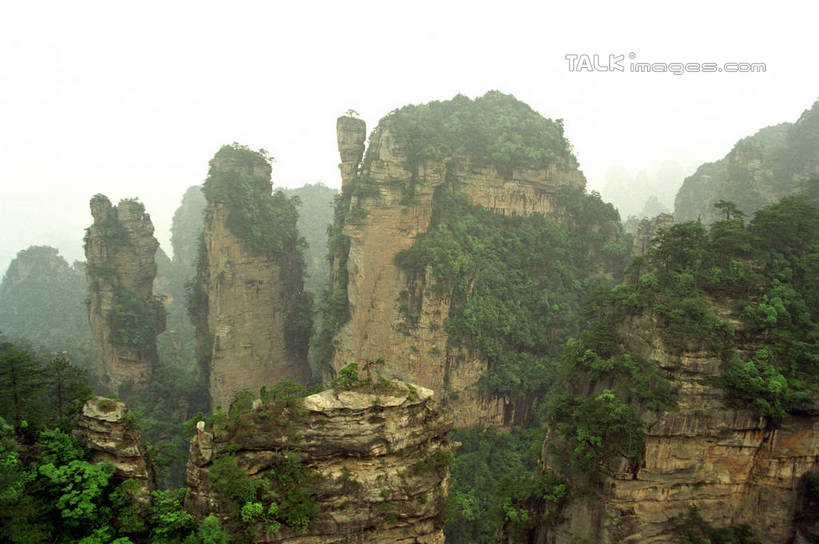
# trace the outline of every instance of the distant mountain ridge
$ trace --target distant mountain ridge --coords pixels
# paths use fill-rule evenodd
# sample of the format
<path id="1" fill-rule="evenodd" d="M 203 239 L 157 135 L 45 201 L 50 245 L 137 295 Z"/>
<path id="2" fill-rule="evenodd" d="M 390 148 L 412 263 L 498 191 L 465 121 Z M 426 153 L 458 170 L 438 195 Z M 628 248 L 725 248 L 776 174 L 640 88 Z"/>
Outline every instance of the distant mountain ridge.
<path id="1" fill-rule="evenodd" d="M 674 214 L 676 222 L 695 220 L 711 223 L 719 219 L 712 205 L 719 200 L 732 201 L 749 216 L 755 211 L 784 197 L 799 191 L 808 180 L 819 175 L 819 100 L 794 123 L 783 123 L 763 128 L 751 136 L 741 139 L 723 159 L 701 165 L 693 175 L 686 178 L 676 197 Z"/>

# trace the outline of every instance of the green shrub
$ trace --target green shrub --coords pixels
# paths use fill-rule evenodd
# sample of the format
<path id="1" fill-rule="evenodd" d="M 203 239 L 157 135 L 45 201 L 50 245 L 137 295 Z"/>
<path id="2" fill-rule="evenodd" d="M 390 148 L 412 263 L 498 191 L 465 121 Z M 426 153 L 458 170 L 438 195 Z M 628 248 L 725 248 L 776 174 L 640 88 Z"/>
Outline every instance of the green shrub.
<path id="1" fill-rule="evenodd" d="M 297 531 L 304 531 L 318 513 L 318 505 L 314 497 L 307 489 L 316 476 L 302 464 L 300 457 L 291 452 L 284 452 L 279 459 L 257 479 L 253 479 L 238 464 L 234 456 L 230 454 L 224 454 L 216 458 L 212 464 L 208 476 L 211 483 L 234 521 L 241 522 L 240 527 L 250 534 L 255 533 L 257 523 L 261 523 L 268 532 L 276 532 L 283 525 Z"/>
<path id="2" fill-rule="evenodd" d="M 808 394 L 803 391 L 795 390 L 792 384 L 771 362 L 773 356 L 769 348 L 760 348 L 749 361 L 736 361 L 722 375 L 718 383 L 728 390 L 732 397 L 744 403 L 754 411 L 770 418 L 775 424 L 779 424 L 789 413 L 809 402 L 810 398 Z"/>

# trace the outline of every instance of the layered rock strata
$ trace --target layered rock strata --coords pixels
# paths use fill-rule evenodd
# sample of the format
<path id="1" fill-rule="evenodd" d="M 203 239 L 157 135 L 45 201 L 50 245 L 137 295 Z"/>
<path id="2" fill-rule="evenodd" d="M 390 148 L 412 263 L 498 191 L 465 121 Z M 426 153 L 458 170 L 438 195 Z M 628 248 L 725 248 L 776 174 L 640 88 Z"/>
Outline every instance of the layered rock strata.
<path id="1" fill-rule="evenodd" d="M 314 475 L 307 489 L 318 504 L 318 515 L 302 533 L 283 526 L 278 532 L 262 534 L 256 541 L 319 544 L 358 542 L 381 543 L 443 543 L 443 507 L 449 484 L 449 470 L 446 460 L 451 458 L 447 434 L 453 424 L 438 407 L 430 390 L 394 381 L 376 389 L 329 390 L 306 397 L 296 404 L 273 413 L 259 399 L 241 416 L 240 423 L 230 430 L 220 423 L 208 428 L 201 424 L 192 440 L 187 475 L 187 508 L 200 518 L 211 514 L 226 518 L 224 502 L 216 492 L 209 476 L 214 460 L 223 455 L 234 455 L 238 464 L 254 479 L 264 478 L 286 451 L 300 458 L 302 465 Z"/>
<path id="2" fill-rule="evenodd" d="M 146 450 L 141 434 L 128 410 L 122 402 L 102 397 L 94 397 L 85 403 L 76 425 L 71 434 L 79 443 L 90 451 L 90 462 L 95 463 L 110 463 L 115 468 L 115 476 L 122 480 L 133 480 L 138 484 L 128 488 L 134 497 L 141 502 L 150 502 L 151 492 L 156 489 L 155 476 L 152 465 L 147 461 Z"/>
<path id="3" fill-rule="evenodd" d="M 668 352 L 661 340 L 663 334 L 655 320 L 644 316 L 623 322 L 619 330 L 628 350 L 640 357 L 656 362 L 679 389 L 678 409 L 647 417 L 645 459 L 636 472 L 624 465 L 619 473 L 603 482 L 595 492 L 596 499 L 575 500 L 562 512 L 565 522 L 556 528 L 540 532 L 538 543 L 565 544 L 581 541 L 602 543 L 627 542 L 654 544 L 675 542 L 671 520 L 695 507 L 704 520 L 714 526 L 749 524 L 759 542 L 770 544 L 789 544 L 797 535 L 796 514 L 799 507 L 801 482 L 806 473 L 819 469 L 819 408 L 814 407 L 789 417 L 777 426 L 747 410 L 738 409 L 730 404 L 723 390 L 713 386 L 713 380 L 722 374 L 723 362 L 709 351 L 693 346 L 679 354 Z M 549 466 L 549 443 L 544 443 L 544 458 Z"/>

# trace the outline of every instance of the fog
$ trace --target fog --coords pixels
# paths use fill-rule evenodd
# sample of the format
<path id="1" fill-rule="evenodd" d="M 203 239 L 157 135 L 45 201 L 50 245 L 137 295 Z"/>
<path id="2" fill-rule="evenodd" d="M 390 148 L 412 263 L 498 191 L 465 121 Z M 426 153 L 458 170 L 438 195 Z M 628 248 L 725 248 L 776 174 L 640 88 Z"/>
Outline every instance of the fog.
<path id="1" fill-rule="evenodd" d="M 0 21 L 0 230 L 0 269 L 4 270 L 17 251 L 34 244 L 57 246 L 68 261 L 82 258 L 82 230 L 91 223 L 87 200 L 97 192 L 113 199 L 139 196 L 152 216 L 161 245 L 169 252 L 170 220 L 186 187 L 203 182 L 211 155 L 223 144 L 235 141 L 268 151 L 275 157 L 274 184 L 291 187 L 319 181 L 339 187 L 334 119 L 349 108 L 358 111 L 372 129 L 382 115 L 403 104 L 450 98 L 460 92 L 474 98 L 493 88 L 516 96 L 547 117 L 562 118 L 590 188 L 634 214 L 646 204 L 645 184 L 667 203 L 681 180 L 701 163 L 723 157 L 737 140 L 767 125 L 794 120 L 819 97 L 819 72 L 816 68 L 815 24 L 819 8 L 806 2 L 753 4 L 748 2 L 615 3 L 611 5 L 577 2 L 547 3 L 339 2 L 335 3 L 209 2 L 118 2 L 6 3 Z M 696 73 L 570 72 L 566 55 L 619 55 L 650 63 L 765 63 L 765 73 Z"/>

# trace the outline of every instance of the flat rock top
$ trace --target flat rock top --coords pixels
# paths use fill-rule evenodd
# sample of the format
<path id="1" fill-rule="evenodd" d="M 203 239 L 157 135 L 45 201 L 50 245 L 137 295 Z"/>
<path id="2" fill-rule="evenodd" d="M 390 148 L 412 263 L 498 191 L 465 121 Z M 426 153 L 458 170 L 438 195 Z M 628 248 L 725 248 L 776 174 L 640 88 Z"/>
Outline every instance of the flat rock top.
<path id="1" fill-rule="evenodd" d="M 433 391 L 424 387 L 393 380 L 393 390 L 385 393 L 378 393 L 352 390 L 347 391 L 331 389 L 306 397 L 303 406 L 308 410 L 316 412 L 322 412 L 341 409 L 354 410 L 365 410 L 375 406 L 386 407 L 400 406 L 409 400 L 411 404 L 416 404 L 424 401 L 433 396 Z"/>
<path id="2" fill-rule="evenodd" d="M 123 417 L 125 412 L 125 407 L 124 403 L 108 398 L 96 396 L 86 402 L 83 407 L 83 416 L 94 419 L 112 422 L 120 421 Z"/>

